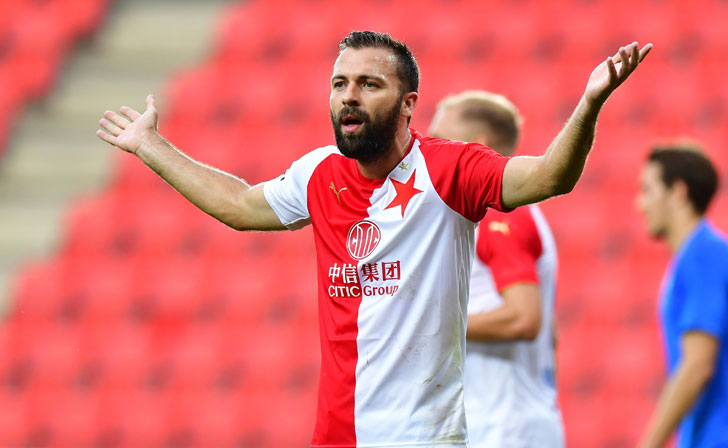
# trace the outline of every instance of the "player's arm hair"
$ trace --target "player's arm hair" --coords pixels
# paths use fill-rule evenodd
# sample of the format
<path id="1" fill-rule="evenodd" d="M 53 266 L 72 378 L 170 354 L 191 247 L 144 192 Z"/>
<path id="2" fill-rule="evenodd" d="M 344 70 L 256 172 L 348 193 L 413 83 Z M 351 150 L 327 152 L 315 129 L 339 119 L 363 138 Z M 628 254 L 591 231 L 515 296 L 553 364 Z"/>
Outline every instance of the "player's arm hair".
<path id="1" fill-rule="evenodd" d="M 537 157 L 514 157 L 507 163 L 502 182 L 502 203 L 507 207 L 514 207 L 536 202 L 572 191 L 581 175 L 589 152 L 593 143 L 597 120 L 601 108 L 613 91 L 627 79 L 653 47 L 650 43 L 640 49 L 636 42 L 623 48 L 597 66 L 590 76 L 586 89 L 575 110 L 564 127 L 551 144 L 544 155 Z"/>
<path id="2" fill-rule="evenodd" d="M 544 155 L 536 157 L 530 156 L 520 156 L 511 158 L 507 164 L 503 176 L 502 195 L 503 205 L 511 208 L 537 202 L 572 191 L 583 171 L 587 157 L 593 143 L 600 106 L 587 102 L 582 98 L 572 115 L 558 135 L 552 142 Z"/>
<path id="3" fill-rule="evenodd" d="M 712 377 L 714 373 L 717 356 L 719 352 L 719 343 L 717 339 L 707 333 L 696 331 L 689 331 L 682 336 L 681 343 L 682 358 L 661 392 L 657 407 L 651 418 L 639 444 L 639 448 L 658 448 L 665 444 L 684 416 L 692 407 L 706 385 Z"/>
<path id="4" fill-rule="evenodd" d="M 158 117 L 156 103 L 152 94 L 146 97 L 146 110 L 142 113 L 125 106 L 120 109 L 120 114 L 107 110 L 99 123 L 101 128 L 96 133 L 99 138 L 113 146 L 135 155 L 161 177 L 200 209 L 236 230 L 281 230 L 285 228 L 264 197 L 263 188 L 252 187 L 244 181 L 234 176 L 196 161 L 176 148 L 159 134 L 157 127 Z"/>
<path id="5" fill-rule="evenodd" d="M 467 339 L 476 341 L 489 342 L 520 340 L 533 340 L 539 335 L 541 324 L 541 303 L 539 289 L 537 283 L 523 283 L 511 284 L 500 292 L 504 302 L 502 306 L 487 312 L 468 315 L 467 332 Z"/>
<path id="6" fill-rule="evenodd" d="M 245 181 L 233 175 L 194 160 L 175 147 L 160 135 L 156 135 L 143 145 L 137 155 L 144 163 L 201 210 L 236 230 L 284 230 L 285 228 L 265 198 L 263 192 L 263 185 L 251 186 Z"/>

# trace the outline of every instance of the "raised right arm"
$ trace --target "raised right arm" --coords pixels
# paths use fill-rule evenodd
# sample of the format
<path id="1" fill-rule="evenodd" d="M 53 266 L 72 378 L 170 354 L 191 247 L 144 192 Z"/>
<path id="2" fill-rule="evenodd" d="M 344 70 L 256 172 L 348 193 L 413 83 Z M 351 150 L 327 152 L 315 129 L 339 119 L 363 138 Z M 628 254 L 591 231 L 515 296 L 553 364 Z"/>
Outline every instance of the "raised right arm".
<path id="1" fill-rule="evenodd" d="M 146 101 L 147 107 L 143 114 L 128 107 L 121 107 L 121 115 L 107 110 L 100 122 L 101 130 L 96 131 L 99 138 L 118 148 L 135 155 L 144 163 L 201 210 L 236 230 L 282 230 L 286 228 L 265 199 L 262 186 L 253 186 L 231 174 L 227 173 L 194 160 L 176 148 L 162 137 L 157 130 L 158 115 L 153 95 L 148 95 Z"/>

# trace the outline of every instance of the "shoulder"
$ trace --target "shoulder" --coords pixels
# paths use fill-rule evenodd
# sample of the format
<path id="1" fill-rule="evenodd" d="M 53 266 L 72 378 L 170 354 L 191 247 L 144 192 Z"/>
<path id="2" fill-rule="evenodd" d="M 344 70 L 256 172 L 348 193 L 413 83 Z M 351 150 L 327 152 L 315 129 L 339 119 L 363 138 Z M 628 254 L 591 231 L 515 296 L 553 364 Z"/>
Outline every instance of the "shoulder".
<path id="1" fill-rule="evenodd" d="M 712 226 L 706 223 L 701 223 L 700 227 L 689 241 L 678 258 L 675 268 L 674 275 L 678 278 L 691 279 L 695 278 L 718 277 L 728 280 L 728 239 Z"/>
<path id="2" fill-rule="evenodd" d="M 477 143 L 471 143 L 459 141 L 436 138 L 422 135 L 415 132 L 415 136 L 420 143 L 420 150 L 426 158 L 430 157 L 456 159 L 467 153 L 490 155 L 494 155 L 498 157 L 502 157 L 490 148 Z"/>
<path id="3" fill-rule="evenodd" d="M 296 161 L 306 165 L 315 166 L 322 162 L 324 160 L 333 155 L 341 155 L 338 149 L 335 145 L 328 145 L 321 147 L 317 148 L 303 155 L 303 156 Z"/>
<path id="4" fill-rule="evenodd" d="M 720 232 L 708 223 L 703 222 L 697 230 L 692 239 L 688 242 L 683 255 L 683 259 L 690 261 L 694 263 L 705 264 L 721 261 L 728 267 L 728 239 Z"/>
<path id="5" fill-rule="evenodd" d="M 345 158 L 339 151 L 337 147 L 332 145 L 317 148 L 303 155 L 292 163 L 289 169 L 277 180 L 283 180 L 307 183 L 324 161 L 339 158 Z"/>

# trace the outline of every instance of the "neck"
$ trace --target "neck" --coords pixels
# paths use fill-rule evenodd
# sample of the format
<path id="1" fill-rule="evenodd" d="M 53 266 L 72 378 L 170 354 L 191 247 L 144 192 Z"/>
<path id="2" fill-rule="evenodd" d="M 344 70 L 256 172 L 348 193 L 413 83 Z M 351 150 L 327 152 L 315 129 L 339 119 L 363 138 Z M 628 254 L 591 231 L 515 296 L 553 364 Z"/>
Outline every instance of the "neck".
<path id="1" fill-rule="evenodd" d="M 682 246 L 687 238 L 695 229 L 703 217 L 690 211 L 684 211 L 678 219 L 674 220 L 673 224 L 670 228 L 668 233 L 666 236 L 666 241 L 672 253 L 676 253 Z"/>
<path id="2" fill-rule="evenodd" d="M 367 163 L 357 161 L 357 165 L 361 174 L 368 179 L 381 179 L 387 176 L 400 162 L 404 157 L 410 144 L 411 138 L 408 127 L 404 126 L 398 130 L 392 145 L 385 155 L 378 159 Z"/>

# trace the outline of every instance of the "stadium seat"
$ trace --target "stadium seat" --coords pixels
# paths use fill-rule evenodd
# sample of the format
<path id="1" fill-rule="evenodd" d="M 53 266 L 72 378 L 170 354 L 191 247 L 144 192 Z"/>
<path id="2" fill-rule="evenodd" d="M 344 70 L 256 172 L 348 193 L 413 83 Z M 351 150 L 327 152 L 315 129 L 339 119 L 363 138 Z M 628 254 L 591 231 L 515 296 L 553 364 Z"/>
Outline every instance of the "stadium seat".
<path id="1" fill-rule="evenodd" d="M 215 48 L 196 66 L 174 73 L 165 84 L 161 133 L 192 157 L 237 175 L 254 184 L 274 178 L 312 148 L 333 143 L 327 103 L 336 44 L 351 29 L 382 29 L 412 45 L 421 68 L 420 102 L 411 127 L 424 132 L 441 96 L 468 88 L 481 88 L 505 94 L 518 106 L 526 120 L 518 154 L 542 154 L 574 108 L 595 65 L 621 45 L 636 39 L 653 41 L 657 47 L 646 64 L 612 97 L 600 118 L 595 145 L 580 184 L 566 197 L 551 200 L 542 205 L 556 236 L 561 262 L 556 309 L 562 336 L 557 350 L 560 392 L 568 446 L 621 446 L 634 444 L 664 377 L 656 313 L 659 285 L 670 254 L 647 236 L 642 218 L 632 210 L 640 166 L 653 139 L 685 133 L 703 138 L 724 168 L 728 159 L 720 150 L 728 141 L 728 89 L 724 80 L 725 35 L 718 21 L 726 7 L 716 0 L 694 5 L 562 0 L 542 4 L 533 0 L 498 3 L 435 0 L 416 7 L 402 2 L 382 2 L 352 11 L 332 0 L 237 3 L 228 6 L 217 27 Z M 29 265 L 17 275 L 9 317 L 0 328 L 0 410 L 0 446 L 260 446 L 288 448 L 309 443 L 314 416 L 319 355 L 316 265 L 311 230 L 268 235 L 235 232 L 190 205 L 133 156 L 117 154 L 111 187 L 95 196 L 81 199 L 69 209 L 60 252 L 47 261 Z M 110 3 L 105 0 L 0 1 L 0 84 L 19 87 L 0 91 L 0 140 L 27 101 L 50 90 L 69 48 L 97 27 Z M 720 202 L 710 213 L 725 223 L 726 209 Z M 66 428 L 58 424 L 64 413 L 74 413 Z"/>
<path id="2" fill-rule="evenodd" d="M 30 405 L 26 395 L 15 392 L 2 387 L 0 390 L 0 408 L 4 410 L 0 414 L 0 446 L 24 446 L 28 441 L 33 424 L 30 417 L 31 412 Z"/>
<path id="3" fill-rule="evenodd" d="M 10 308 L 10 314 L 15 319 L 26 321 L 50 321 L 59 316 L 66 305 L 73 305 L 76 299 L 70 293 L 69 285 L 66 280 L 67 267 L 59 260 L 50 260 L 48 261 L 27 265 L 17 278 L 13 288 L 15 299 Z"/>
<path id="4" fill-rule="evenodd" d="M 167 423 L 169 419 L 169 398 L 167 397 L 136 390 L 119 388 L 120 389 L 110 389 L 103 393 L 100 399 L 101 406 L 104 412 L 99 413 L 98 432 L 100 441 L 113 442 L 114 446 L 129 448 L 145 446 L 163 446 L 167 441 L 166 433 Z"/>

